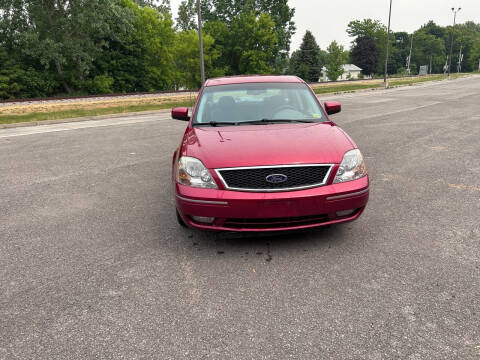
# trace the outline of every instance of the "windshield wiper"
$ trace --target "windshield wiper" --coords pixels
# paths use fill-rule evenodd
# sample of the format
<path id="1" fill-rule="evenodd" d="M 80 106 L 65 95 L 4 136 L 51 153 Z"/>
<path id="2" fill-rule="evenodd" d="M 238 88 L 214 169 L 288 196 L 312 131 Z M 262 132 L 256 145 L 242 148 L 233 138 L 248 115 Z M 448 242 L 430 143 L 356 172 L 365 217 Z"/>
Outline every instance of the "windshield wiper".
<path id="1" fill-rule="evenodd" d="M 197 126 L 211 126 L 213 127 L 226 125 L 227 126 L 234 126 L 239 124 L 236 122 L 223 122 L 211 121 L 207 123 L 195 123 L 192 125 Z"/>
<path id="2" fill-rule="evenodd" d="M 238 123 L 239 125 L 248 124 L 257 124 L 278 123 L 311 123 L 318 122 L 317 119 L 274 119 L 264 118 L 260 120 L 243 121 Z"/>
<path id="3" fill-rule="evenodd" d="M 211 121 L 207 123 L 194 123 L 193 126 L 210 126 L 214 127 L 219 126 L 227 126 L 250 125 L 254 124 L 263 125 L 275 123 L 314 123 L 318 122 L 318 119 L 274 119 L 264 118 L 259 120 L 254 120 L 234 122 L 223 122 Z"/>

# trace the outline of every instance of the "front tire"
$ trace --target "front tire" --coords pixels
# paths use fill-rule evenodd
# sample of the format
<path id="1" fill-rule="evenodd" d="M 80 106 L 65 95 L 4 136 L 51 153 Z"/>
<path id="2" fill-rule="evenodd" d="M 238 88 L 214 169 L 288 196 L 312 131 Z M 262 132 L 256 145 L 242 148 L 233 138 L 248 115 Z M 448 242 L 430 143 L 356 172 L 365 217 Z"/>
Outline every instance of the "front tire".
<path id="1" fill-rule="evenodd" d="M 176 216 L 178 224 L 182 227 L 186 228 L 187 226 L 183 219 L 178 211 L 178 209 L 176 209 Z"/>

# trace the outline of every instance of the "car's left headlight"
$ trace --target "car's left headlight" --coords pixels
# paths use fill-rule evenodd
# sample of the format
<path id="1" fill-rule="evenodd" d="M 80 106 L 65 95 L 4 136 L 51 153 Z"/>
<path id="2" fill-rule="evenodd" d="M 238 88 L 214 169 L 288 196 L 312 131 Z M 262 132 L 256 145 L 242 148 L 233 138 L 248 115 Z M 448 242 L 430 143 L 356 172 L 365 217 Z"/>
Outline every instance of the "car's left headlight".
<path id="1" fill-rule="evenodd" d="M 349 151 L 345 153 L 342 161 L 337 171 L 334 181 L 334 183 L 340 183 L 359 179 L 367 175 L 366 166 L 363 157 L 359 149 L 355 149 Z"/>
<path id="2" fill-rule="evenodd" d="M 209 171 L 205 166 L 199 159 L 192 157 L 184 156 L 178 161 L 176 179 L 178 183 L 189 186 L 194 187 L 203 188 L 218 189 L 218 187 L 211 175 Z"/>

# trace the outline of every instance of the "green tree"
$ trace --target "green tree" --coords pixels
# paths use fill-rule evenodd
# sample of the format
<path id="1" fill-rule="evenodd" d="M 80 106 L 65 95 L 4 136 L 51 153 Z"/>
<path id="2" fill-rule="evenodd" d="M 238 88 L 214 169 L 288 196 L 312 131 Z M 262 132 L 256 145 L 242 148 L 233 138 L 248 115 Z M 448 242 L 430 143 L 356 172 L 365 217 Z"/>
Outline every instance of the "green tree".
<path id="1" fill-rule="evenodd" d="M 288 54 L 290 50 L 291 39 L 296 29 L 293 19 L 296 10 L 288 5 L 288 0 L 257 0 L 256 12 L 257 14 L 264 13 L 270 14 L 271 17 L 276 27 L 274 27 L 277 39 L 273 53 L 275 58 L 274 67 L 274 71 L 281 74 L 286 67 L 288 58 Z"/>
<path id="2" fill-rule="evenodd" d="M 457 67 L 456 64 L 459 57 L 460 47 L 463 55 L 464 53 L 464 59 L 462 63 L 462 71 L 470 72 L 478 68 L 478 61 L 476 64 L 469 61 L 471 58 L 471 52 L 480 41 L 480 24 L 476 24 L 470 21 L 459 25 L 455 27 L 455 36 L 454 49 L 452 59 L 452 71 L 456 71 Z"/>
<path id="3" fill-rule="evenodd" d="M 176 88 L 182 87 L 190 89 L 197 89 L 201 87 L 199 50 L 199 43 L 198 32 L 194 30 L 190 30 L 188 31 L 183 31 L 177 34 L 175 50 L 175 62 L 177 70 Z M 223 70 L 212 68 L 213 61 L 219 57 L 219 53 L 213 48 L 214 40 L 210 35 L 206 34 L 203 39 L 205 68 L 207 77 L 215 77 L 223 75 Z"/>
<path id="4" fill-rule="evenodd" d="M 405 69 L 407 56 L 409 55 L 410 43 L 410 35 L 406 32 L 394 32 L 393 35 L 394 40 L 391 44 L 390 51 L 388 66 L 388 74 L 400 74 L 404 75 L 406 71 Z M 385 58 L 380 58 L 378 62 L 383 62 Z"/>
<path id="5" fill-rule="evenodd" d="M 51 95 L 58 91 L 58 84 L 51 72 L 45 71 L 39 71 L 23 59 L 18 52 L 13 51 L 4 47 L 0 47 L 0 99 L 43 97 Z"/>
<path id="6" fill-rule="evenodd" d="M 108 46 L 108 39 L 115 38 L 129 29 L 132 21 L 131 12 L 117 0 L 95 0 L 83 1 L 59 0 L 55 1 L 47 0 L 38 1 L 16 0 L 0 0 L 0 16 L 1 28 L 6 30 L 8 39 L 20 45 L 25 55 L 37 58 L 44 68 L 48 69 L 53 66 L 56 70 L 58 77 L 66 92 L 72 93 L 74 87 L 81 87 L 93 64 L 94 59 Z"/>
<path id="7" fill-rule="evenodd" d="M 210 21 L 205 24 L 204 33 L 211 36 L 214 40 L 213 48 L 219 56 L 213 60 L 212 66 L 219 71 L 225 74 L 229 75 L 236 74 L 232 68 L 232 39 L 231 32 L 229 26 L 225 22 L 217 21 Z"/>
<path id="8" fill-rule="evenodd" d="M 207 28 L 209 22 L 221 22 L 226 24 L 230 30 L 234 22 L 243 14 L 249 14 L 253 12 L 257 18 L 264 14 L 269 14 L 274 24 L 274 29 L 277 39 L 273 51 L 273 56 L 274 60 L 269 61 L 269 66 L 273 67 L 272 71 L 279 73 L 283 72 L 284 68 L 286 67 L 288 55 L 290 48 L 291 38 L 295 31 L 295 26 L 293 21 L 294 11 L 288 4 L 288 0 L 202 0 L 202 17 Z M 178 28 L 184 30 L 196 29 L 196 0 L 183 0 L 179 8 L 177 23 Z"/>
<path id="9" fill-rule="evenodd" d="M 386 33 L 386 29 L 384 25 L 380 21 L 376 20 L 368 19 L 364 19 L 363 21 L 357 20 L 352 21 L 348 23 L 347 30 L 347 34 L 351 37 L 369 37 L 377 40 L 380 34 Z"/>
<path id="10" fill-rule="evenodd" d="M 293 53 L 290 62 L 289 72 L 292 74 L 300 77 L 306 81 L 311 82 L 317 82 L 321 74 L 321 70 L 324 64 L 325 59 L 324 58 L 313 34 L 308 29 L 304 36 L 299 50 Z"/>
<path id="11" fill-rule="evenodd" d="M 423 65 L 430 65 L 430 57 L 432 57 L 433 72 L 441 72 L 445 61 L 446 48 L 443 39 L 437 38 L 433 35 L 427 33 L 420 30 L 414 33 L 413 38 L 412 58 L 411 62 L 418 70 Z"/>
<path id="12" fill-rule="evenodd" d="M 309 67 L 305 64 L 301 62 L 300 57 L 300 50 L 295 50 L 292 54 L 289 61 L 288 74 L 297 76 L 303 79 L 308 79 L 309 73 Z"/>
<path id="13" fill-rule="evenodd" d="M 211 35 L 215 41 L 214 48 L 220 55 L 214 62 L 214 67 L 228 75 L 243 74 L 257 74 L 270 73 L 274 72 L 275 58 L 274 54 L 277 41 L 277 37 L 272 19 L 269 14 L 261 14 L 257 16 L 252 12 L 242 12 L 233 19 L 230 24 L 218 20 L 214 21 L 210 21 L 205 24 L 205 33 Z"/>
<path id="14" fill-rule="evenodd" d="M 470 53 L 470 56 L 468 60 L 472 69 L 472 71 L 478 71 L 480 66 L 480 41 L 478 41 L 473 47 Z"/>
<path id="15" fill-rule="evenodd" d="M 354 64 L 361 68 L 364 75 L 371 75 L 376 73 L 378 67 L 379 61 L 379 52 L 376 46 L 375 40 L 373 38 L 361 36 L 355 40 L 355 44 L 351 50 L 351 56 L 353 64 Z"/>
<path id="16" fill-rule="evenodd" d="M 155 9 L 161 12 L 168 12 L 168 14 L 171 10 L 170 0 L 162 0 L 158 1 L 154 0 L 134 0 L 135 3 L 142 7 L 143 7 L 147 6 Z"/>
<path id="17" fill-rule="evenodd" d="M 197 0 L 182 0 L 179 6 L 178 11 L 178 15 L 176 21 L 177 25 L 177 29 L 185 31 L 190 30 L 198 30 L 197 7 Z M 211 3 L 207 0 L 201 0 L 202 21 L 211 20 Z"/>
<path id="18" fill-rule="evenodd" d="M 387 28 L 380 21 L 376 20 L 368 19 L 361 20 L 363 21 L 357 20 L 351 21 L 348 25 L 347 30 L 347 34 L 351 37 L 355 38 L 352 43 L 354 46 L 356 38 L 361 37 L 368 37 L 374 39 L 379 56 L 380 59 L 385 59 L 386 51 Z M 377 68 L 377 73 L 383 73 L 384 69 L 384 61 L 380 61 Z M 395 35 L 391 34 L 391 45 L 394 41 L 394 36 Z"/>
<path id="19" fill-rule="evenodd" d="M 195 12 L 194 0 L 185 0 L 179 5 L 178 13 L 176 21 L 177 25 L 176 24 L 177 29 L 184 31 L 193 30 L 198 30 L 197 22 L 195 20 L 196 10 Z"/>
<path id="20" fill-rule="evenodd" d="M 336 81 L 344 72 L 342 67 L 345 63 L 344 46 L 340 45 L 334 40 L 327 48 L 327 57 L 326 61 L 327 77 L 332 81 Z"/>
<path id="21" fill-rule="evenodd" d="M 442 38 L 440 39 L 448 38 L 447 29 L 444 27 L 437 25 L 434 21 L 430 20 L 427 24 L 423 25 L 419 30 L 420 31 L 427 34 L 432 35 L 437 38 Z"/>
<path id="22" fill-rule="evenodd" d="M 235 18 L 232 22 L 230 32 L 230 50 L 231 68 L 235 74 L 262 74 L 274 72 L 274 54 L 277 41 L 277 35 L 274 28 L 274 23 L 269 14 L 262 13 L 258 17 L 252 12 L 248 13 L 242 13 Z"/>
<path id="23" fill-rule="evenodd" d="M 168 12 L 162 12 L 150 7 L 140 7 L 129 0 L 123 0 L 124 4 L 133 14 L 132 30 L 111 41 L 109 47 L 105 49 L 94 63 L 94 69 L 91 73 L 92 80 L 88 81 L 89 92 L 108 91 L 106 75 L 115 80 L 111 86 L 112 91 L 119 92 L 148 91 L 169 89 L 173 88 L 177 76 L 174 62 L 175 36 L 172 20 Z M 98 75 L 102 78 L 96 80 L 97 86 L 95 84 L 95 79 Z"/>

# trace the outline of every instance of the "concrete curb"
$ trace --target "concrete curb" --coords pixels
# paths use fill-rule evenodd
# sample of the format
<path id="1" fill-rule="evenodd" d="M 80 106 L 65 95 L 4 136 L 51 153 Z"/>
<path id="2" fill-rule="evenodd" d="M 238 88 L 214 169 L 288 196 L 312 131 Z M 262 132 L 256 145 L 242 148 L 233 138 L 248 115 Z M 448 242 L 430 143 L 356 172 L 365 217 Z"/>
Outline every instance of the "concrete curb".
<path id="1" fill-rule="evenodd" d="M 165 114 L 170 112 L 169 108 L 164 110 L 158 110 L 148 111 L 134 112 L 111 114 L 93 116 L 73 118 L 60 119 L 26 122 L 13 123 L 9 124 L 0 124 L 0 129 L 4 129 L 35 126 L 45 125 L 66 123 L 88 121 L 95 121 L 114 118 L 119 118 L 140 115 L 161 114 Z"/>

